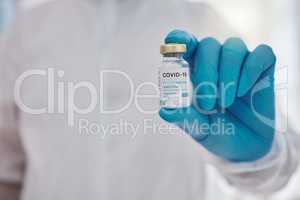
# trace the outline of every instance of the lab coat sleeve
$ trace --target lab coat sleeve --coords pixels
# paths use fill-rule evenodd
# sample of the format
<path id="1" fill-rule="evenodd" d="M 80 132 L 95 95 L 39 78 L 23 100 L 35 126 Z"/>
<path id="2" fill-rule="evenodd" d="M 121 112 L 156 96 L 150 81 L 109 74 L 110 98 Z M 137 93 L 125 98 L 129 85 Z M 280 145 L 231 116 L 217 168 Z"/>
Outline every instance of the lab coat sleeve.
<path id="1" fill-rule="evenodd" d="M 229 184 L 237 188 L 246 192 L 262 195 L 262 194 L 266 195 L 271 194 L 281 189 L 286 185 L 298 166 L 298 162 L 296 154 L 296 143 L 300 138 L 296 138 L 296 134 L 292 134 L 290 133 L 277 133 L 271 150 L 268 154 L 259 160 L 254 162 L 244 163 L 236 163 L 230 162 L 216 158 L 212 159 L 212 163 L 225 178 Z"/>
<path id="2" fill-rule="evenodd" d="M 14 37 L 14 33 L 7 32 L 7 35 L 0 35 L 0 199 L 17 199 L 19 195 L 23 177 L 25 158 L 18 126 L 18 110 L 14 102 L 14 84 L 16 68 L 19 55 L 18 39 Z"/>

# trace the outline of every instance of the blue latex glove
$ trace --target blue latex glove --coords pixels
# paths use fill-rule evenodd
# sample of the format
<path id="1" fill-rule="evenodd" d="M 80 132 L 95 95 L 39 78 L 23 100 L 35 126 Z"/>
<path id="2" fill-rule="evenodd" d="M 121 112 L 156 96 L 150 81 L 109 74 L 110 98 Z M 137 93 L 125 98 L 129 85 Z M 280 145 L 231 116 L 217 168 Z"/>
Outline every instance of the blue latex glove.
<path id="1" fill-rule="evenodd" d="M 11 24 L 14 19 L 16 10 L 16 4 L 15 0 L 0 0 L 0 33 L 4 31 L 7 27 L 7 26 Z"/>
<path id="2" fill-rule="evenodd" d="M 160 109 L 160 116 L 168 122 L 176 124 L 210 152 L 224 159 L 237 162 L 257 160 L 270 151 L 274 136 L 274 120 L 275 116 L 274 95 L 274 69 L 276 58 L 271 48 L 266 45 L 259 45 L 254 51 L 250 52 L 242 40 L 238 38 L 229 38 L 222 46 L 215 38 L 206 38 L 199 41 L 192 35 L 186 32 L 178 30 L 174 30 L 168 34 L 165 40 L 166 43 L 182 43 L 187 45 L 187 52 L 183 58 L 188 61 L 191 67 L 191 78 L 194 88 L 194 99 L 192 107 L 177 109 Z"/>

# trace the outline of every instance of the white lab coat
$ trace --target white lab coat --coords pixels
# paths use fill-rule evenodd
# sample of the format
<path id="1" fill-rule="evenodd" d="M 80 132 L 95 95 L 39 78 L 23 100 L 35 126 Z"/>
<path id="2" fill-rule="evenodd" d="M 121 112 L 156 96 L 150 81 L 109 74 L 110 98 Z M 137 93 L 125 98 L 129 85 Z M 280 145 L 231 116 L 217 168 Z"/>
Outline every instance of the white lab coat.
<path id="1" fill-rule="evenodd" d="M 215 36 L 222 42 L 225 38 L 239 35 L 209 7 L 204 4 L 183 2 L 178 0 L 160 1 L 111 1 L 81 0 L 62 0 L 49 3 L 25 13 L 20 17 L 11 35 L 2 42 L 1 60 L 0 153 L 0 182 L 7 183 L 23 182 L 22 200 L 109 199 L 227 199 L 232 199 L 234 195 L 242 194 L 246 199 L 245 192 L 260 194 L 273 192 L 286 185 L 296 166 L 295 149 L 293 143 L 295 136 L 290 130 L 278 133 L 271 152 L 263 158 L 255 162 L 237 164 L 224 161 L 213 156 L 190 138 L 174 127 L 171 134 L 164 134 L 156 127 L 165 124 L 156 114 L 143 114 L 139 109 L 158 110 L 157 98 L 139 100 L 139 108 L 133 103 L 123 112 L 116 114 L 106 114 L 100 111 L 101 105 L 106 109 L 117 109 L 126 104 L 130 95 L 130 87 L 124 78 L 112 73 L 104 77 L 104 85 L 100 84 L 101 78 L 98 71 L 111 70 L 124 72 L 132 79 L 135 92 L 139 84 L 147 82 L 157 83 L 157 68 L 160 64 L 159 45 L 167 33 L 174 28 L 184 29 L 196 34 L 200 38 L 207 36 Z M 87 114 L 75 114 L 73 124 L 70 124 L 68 111 L 69 89 L 67 82 L 77 83 L 81 81 L 87 81 L 94 84 L 97 90 L 102 92 L 97 100 L 97 107 Z M 21 89 L 21 98 L 24 103 L 35 109 L 47 107 L 47 113 L 35 115 L 27 113 L 14 105 L 13 94 L 14 81 L 24 72 L 31 69 L 46 70 L 50 68 L 55 69 L 53 109 L 49 107 L 48 86 L 52 84 L 43 76 L 32 77 L 24 82 Z M 77 90 L 75 101 L 79 107 L 86 107 L 92 100 L 86 90 Z M 63 102 L 65 106 L 58 105 L 59 83 L 64 85 L 65 93 Z M 136 133 L 133 128 L 124 132 L 124 122 L 138 126 Z M 141 89 L 143 94 L 153 94 L 154 90 L 148 86 Z M 83 122 L 89 124 L 90 131 L 81 127 Z M 231 188 L 227 194 L 222 187 Z M 122 126 L 119 130 L 114 129 L 116 124 Z M 149 121 L 156 126 L 149 129 Z M 221 175 L 231 186 L 220 179 Z"/>

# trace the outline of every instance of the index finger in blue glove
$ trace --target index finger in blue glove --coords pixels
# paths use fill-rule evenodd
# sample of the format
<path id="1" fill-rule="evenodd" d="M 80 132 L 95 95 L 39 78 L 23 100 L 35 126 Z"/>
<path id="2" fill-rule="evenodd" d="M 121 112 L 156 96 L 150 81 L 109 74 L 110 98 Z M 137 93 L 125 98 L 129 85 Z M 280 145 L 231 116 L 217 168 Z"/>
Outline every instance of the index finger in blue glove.
<path id="1" fill-rule="evenodd" d="M 194 72 L 192 75 L 192 80 L 194 84 L 194 92 L 197 96 L 196 95 L 197 103 L 197 107 L 206 111 L 208 111 L 214 108 L 216 102 L 217 96 L 218 69 L 219 61 L 219 54 L 221 49 L 221 45 L 216 39 L 212 38 L 206 38 L 199 42 L 199 43 L 194 56 Z"/>
<path id="2" fill-rule="evenodd" d="M 276 58 L 273 52 L 272 48 L 266 45 L 260 45 L 251 53 L 250 53 L 246 59 L 241 75 L 239 85 L 238 93 L 238 97 L 241 97 L 245 95 L 253 86 L 257 81 L 259 78 L 263 73 L 265 71 L 270 68 L 275 66 L 276 60 Z"/>
<path id="3" fill-rule="evenodd" d="M 194 53 L 197 46 L 198 41 L 197 41 L 196 37 L 186 31 L 178 30 L 177 29 L 172 31 L 166 36 L 165 41 L 165 43 L 174 43 L 185 44 L 187 48 L 187 51 L 185 55 L 184 54 L 184 59 L 188 61 L 191 65 L 192 63 L 192 58 Z"/>
<path id="4" fill-rule="evenodd" d="M 229 38 L 224 44 L 222 48 L 219 69 L 219 84 L 220 96 L 218 100 L 219 105 L 223 108 L 230 106 L 234 101 L 236 96 L 238 85 L 239 78 L 241 69 L 245 58 L 248 53 L 248 50 L 245 44 L 241 39 L 237 38 Z"/>

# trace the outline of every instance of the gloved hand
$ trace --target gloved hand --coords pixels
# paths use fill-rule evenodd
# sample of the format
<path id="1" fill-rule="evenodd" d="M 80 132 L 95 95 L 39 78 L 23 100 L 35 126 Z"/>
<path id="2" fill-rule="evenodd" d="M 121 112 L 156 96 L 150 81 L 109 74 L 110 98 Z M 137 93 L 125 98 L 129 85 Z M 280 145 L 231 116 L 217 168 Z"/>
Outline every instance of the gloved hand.
<path id="1" fill-rule="evenodd" d="M 178 30 L 174 30 L 168 34 L 165 40 L 166 43 L 181 43 L 187 45 L 187 51 L 183 58 L 190 64 L 191 70 L 191 78 L 194 90 L 192 107 L 177 109 L 161 109 L 159 114 L 165 120 L 178 126 L 209 151 L 222 158 L 233 162 L 253 161 L 262 157 L 270 151 L 274 136 L 274 120 L 275 116 L 274 93 L 274 69 L 276 58 L 271 48 L 266 45 L 259 45 L 254 51 L 250 52 L 242 40 L 238 38 L 229 38 L 222 46 L 215 38 L 206 38 L 199 41 L 192 35 L 186 32 Z"/>

